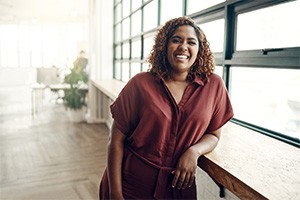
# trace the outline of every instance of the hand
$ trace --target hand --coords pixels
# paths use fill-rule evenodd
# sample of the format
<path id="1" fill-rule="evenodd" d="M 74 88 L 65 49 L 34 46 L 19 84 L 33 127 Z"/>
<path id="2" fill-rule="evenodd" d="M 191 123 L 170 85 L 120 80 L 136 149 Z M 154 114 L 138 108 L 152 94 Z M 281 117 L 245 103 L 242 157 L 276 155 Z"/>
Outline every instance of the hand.
<path id="1" fill-rule="evenodd" d="M 124 200 L 124 198 L 122 194 L 115 194 L 111 193 L 110 195 L 110 199 L 113 200 Z"/>
<path id="2" fill-rule="evenodd" d="M 187 187 L 191 187 L 195 179 L 195 177 L 197 165 L 198 154 L 197 154 L 190 149 L 188 149 L 180 158 L 177 164 L 176 169 L 172 172 L 174 175 L 174 177 L 172 183 L 172 187 L 175 188 L 175 187 L 178 189 L 184 189 Z"/>

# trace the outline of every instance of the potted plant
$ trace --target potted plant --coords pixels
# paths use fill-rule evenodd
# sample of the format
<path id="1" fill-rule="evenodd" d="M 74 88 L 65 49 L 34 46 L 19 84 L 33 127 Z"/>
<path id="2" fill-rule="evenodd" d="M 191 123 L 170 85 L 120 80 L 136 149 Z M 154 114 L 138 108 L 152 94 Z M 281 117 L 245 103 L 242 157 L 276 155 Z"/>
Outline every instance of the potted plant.
<path id="1" fill-rule="evenodd" d="M 86 103 L 86 99 L 87 87 L 86 83 L 88 82 L 88 74 L 82 70 L 78 70 L 75 65 L 71 70 L 70 74 L 66 75 L 64 79 L 64 83 L 68 86 L 64 91 L 64 98 L 63 96 L 64 105 L 69 112 L 72 121 L 79 122 L 84 120 L 84 116 Z"/>

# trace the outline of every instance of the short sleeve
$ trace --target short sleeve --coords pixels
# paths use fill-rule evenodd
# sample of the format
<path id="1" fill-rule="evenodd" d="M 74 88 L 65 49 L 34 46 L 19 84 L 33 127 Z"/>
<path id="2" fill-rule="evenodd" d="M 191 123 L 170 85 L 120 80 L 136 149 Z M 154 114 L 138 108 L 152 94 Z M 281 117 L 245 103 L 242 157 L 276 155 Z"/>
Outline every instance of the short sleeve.
<path id="1" fill-rule="evenodd" d="M 117 127 L 122 133 L 128 136 L 133 130 L 135 126 L 136 122 L 138 118 L 138 101 L 139 103 L 138 97 L 139 95 L 137 94 L 138 90 L 137 85 L 134 79 L 132 79 L 128 81 L 128 82 L 122 90 L 116 99 L 111 105 L 110 107 L 112 115 L 112 116 Z"/>
<path id="2" fill-rule="evenodd" d="M 216 98 L 213 114 L 207 130 L 206 133 L 208 133 L 216 130 L 220 128 L 230 120 L 233 116 L 234 115 L 233 110 L 230 99 L 228 93 L 228 92 L 222 79 L 220 78 L 218 85 L 217 83 Z"/>

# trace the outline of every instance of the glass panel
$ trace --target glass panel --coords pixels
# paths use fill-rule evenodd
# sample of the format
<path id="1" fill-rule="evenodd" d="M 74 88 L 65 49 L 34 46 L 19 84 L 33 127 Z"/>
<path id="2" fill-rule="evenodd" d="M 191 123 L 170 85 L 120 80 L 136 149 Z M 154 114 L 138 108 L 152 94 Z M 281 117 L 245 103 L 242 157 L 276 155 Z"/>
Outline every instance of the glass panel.
<path id="1" fill-rule="evenodd" d="M 129 70 L 129 63 L 122 63 L 122 81 L 127 82 L 129 79 L 129 73 L 130 75 Z"/>
<path id="2" fill-rule="evenodd" d="M 181 0 L 163 0 L 165 1 L 161 1 L 161 24 L 163 24 L 167 21 L 173 18 L 175 18 L 179 17 L 183 15 L 183 1 Z M 172 7 L 172 9 L 170 9 L 170 5 L 174 5 Z"/>
<path id="3" fill-rule="evenodd" d="M 293 137 L 300 139 L 300 95 L 299 91 L 300 81 L 300 70 L 282 69 L 274 69 L 242 68 L 232 67 L 231 97 L 235 114 L 235 118 L 243 120 L 281 133 Z"/>
<path id="4" fill-rule="evenodd" d="M 143 72 L 147 72 L 149 68 L 149 63 L 143 63 L 142 66 L 142 70 Z"/>
<path id="5" fill-rule="evenodd" d="M 19 28 L 19 49 L 20 53 L 19 57 L 20 59 L 19 61 L 20 67 L 30 67 L 30 32 L 29 32 L 30 30 L 28 25 L 20 25 Z"/>
<path id="6" fill-rule="evenodd" d="M 117 59 L 121 59 L 121 45 L 117 45 L 119 46 L 116 46 L 115 51 L 115 58 Z"/>
<path id="7" fill-rule="evenodd" d="M 148 37 L 144 39 L 144 58 L 147 58 L 149 56 L 150 52 L 152 49 L 154 42 L 154 38 L 152 37 Z"/>
<path id="8" fill-rule="evenodd" d="M 144 19 L 143 23 L 144 23 L 143 31 L 147 31 L 149 30 L 157 27 L 157 25 L 158 9 L 157 11 L 158 5 L 157 0 L 155 0 L 145 6 L 144 9 Z"/>
<path id="9" fill-rule="evenodd" d="M 32 58 L 31 56 L 32 63 L 32 67 L 41 67 L 43 66 L 42 59 L 42 37 L 43 33 L 40 27 L 36 26 L 33 26 L 35 27 L 32 27 L 31 34 L 32 52 Z"/>
<path id="10" fill-rule="evenodd" d="M 121 13 L 121 4 L 118 4 L 115 9 L 115 21 L 116 23 L 121 21 L 122 18 Z"/>
<path id="11" fill-rule="evenodd" d="M 135 75 L 141 72 L 141 64 L 139 63 L 131 63 L 131 77 L 130 78 L 134 77 Z"/>
<path id="12" fill-rule="evenodd" d="M 117 24 L 119 25 L 116 25 L 115 30 L 115 41 L 117 42 L 121 41 L 121 24 Z"/>
<path id="13" fill-rule="evenodd" d="M 266 8 L 243 14 L 238 15 L 237 36 L 237 44 L 236 49 L 240 50 L 259 49 L 270 48 L 291 47 L 300 46 L 300 28 L 299 24 L 300 14 L 300 1 L 296 1 L 292 2 L 286 3 Z"/>
<path id="14" fill-rule="evenodd" d="M 121 80 L 121 64 L 118 62 L 116 62 L 115 65 L 115 78 L 119 80 Z"/>
<path id="15" fill-rule="evenodd" d="M 134 11 L 139 8 L 140 8 L 142 4 L 142 0 L 132 0 L 132 11 Z"/>
<path id="16" fill-rule="evenodd" d="M 123 18 L 127 17 L 130 13 L 131 12 L 130 7 L 130 0 L 123 0 L 122 3 Z"/>
<path id="17" fill-rule="evenodd" d="M 126 39 L 129 38 L 130 34 L 130 23 L 129 18 L 126 18 L 122 23 L 122 39 Z"/>
<path id="18" fill-rule="evenodd" d="M 135 58 L 141 58 L 141 40 L 137 40 L 139 41 L 133 41 L 132 44 L 132 56 L 130 57 Z"/>
<path id="19" fill-rule="evenodd" d="M 128 59 L 130 55 L 130 47 L 129 43 L 124 43 L 123 46 L 122 50 L 123 54 L 122 53 L 123 58 L 127 58 Z"/>
<path id="20" fill-rule="evenodd" d="M 216 66 L 214 73 L 215 73 L 221 77 L 223 77 L 223 67 L 221 66 Z"/>
<path id="21" fill-rule="evenodd" d="M 132 31 L 132 36 L 133 36 L 137 35 L 141 33 L 141 12 L 140 10 L 138 11 L 132 15 L 132 27 L 131 25 Z"/>
<path id="22" fill-rule="evenodd" d="M 199 25 L 199 26 L 204 32 L 210 45 L 212 52 L 221 52 L 223 51 L 224 35 L 224 19 L 220 19 L 214 21 L 202 24 Z"/>
<path id="23" fill-rule="evenodd" d="M 208 0 L 210 1 L 206 0 L 187 0 L 187 13 L 188 15 L 202 10 L 215 5 L 221 3 L 225 1 L 226 0 Z"/>

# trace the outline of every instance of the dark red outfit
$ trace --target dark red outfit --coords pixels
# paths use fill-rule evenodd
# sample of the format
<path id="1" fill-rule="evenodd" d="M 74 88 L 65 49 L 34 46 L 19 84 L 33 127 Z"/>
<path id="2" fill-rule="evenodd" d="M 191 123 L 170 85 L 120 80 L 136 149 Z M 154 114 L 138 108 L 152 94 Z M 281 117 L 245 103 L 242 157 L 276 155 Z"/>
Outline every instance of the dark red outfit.
<path id="1" fill-rule="evenodd" d="M 178 160 L 185 150 L 198 142 L 204 134 L 214 131 L 223 126 L 226 122 L 232 118 L 233 113 L 230 101 L 222 79 L 213 73 L 208 80 L 203 81 L 198 77 L 187 87 L 179 104 L 176 103 L 173 97 L 162 79 L 147 72 L 144 72 L 137 75 L 130 80 L 121 92 L 116 100 L 111 106 L 111 111 L 117 127 L 120 131 L 126 135 L 125 150 L 122 169 L 122 184 L 124 198 L 129 199 L 196 199 L 196 188 L 195 184 L 190 188 L 179 190 L 171 187 L 172 177 L 171 171 L 176 167 Z M 108 190 L 107 175 L 105 171 L 101 184 L 100 191 L 100 199 L 105 199 L 109 198 Z"/>

